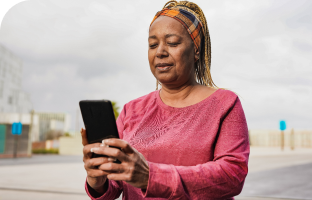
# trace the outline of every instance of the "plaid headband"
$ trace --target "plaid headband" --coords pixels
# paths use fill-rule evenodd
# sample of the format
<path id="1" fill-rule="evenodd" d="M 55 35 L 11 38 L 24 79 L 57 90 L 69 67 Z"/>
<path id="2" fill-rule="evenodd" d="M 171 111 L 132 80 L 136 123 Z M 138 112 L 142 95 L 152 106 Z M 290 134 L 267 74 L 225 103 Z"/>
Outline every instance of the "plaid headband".
<path id="1" fill-rule="evenodd" d="M 150 25 L 161 15 L 170 17 L 175 19 L 181 23 L 187 30 L 193 41 L 197 51 L 199 48 L 201 43 L 202 35 L 203 37 L 202 28 L 202 24 L 194 14 L 190 12 L 192 11 L 188 11 L 180 7 L 174 7 L 170 9 L 166 8 L 158 12 L 157 13 L 152 21 Z"/>

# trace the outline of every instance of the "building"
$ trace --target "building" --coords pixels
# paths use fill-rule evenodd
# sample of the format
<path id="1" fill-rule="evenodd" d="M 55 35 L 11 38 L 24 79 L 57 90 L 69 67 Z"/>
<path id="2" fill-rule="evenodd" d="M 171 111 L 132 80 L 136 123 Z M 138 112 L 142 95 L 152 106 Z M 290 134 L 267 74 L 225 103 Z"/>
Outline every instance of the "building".
<path id="1" fill-rule="evenodd" d="M 22 90 L 22 60 L 16 56 L 4 46 L 0 44 L 0 157 L 12 157 L 16 142 L 17 144 L 17 155 L 18 157 L 31 155 L 31 144 L 35 141 L 43 141 L 47 139 L 47 134 L 57 131 L 61 133 L 68 131 L 70 124 L 70 115 L 63 113 L 32 112 L 32 104 L 30 100 L 30 96 Z M 12 124 L 15 122 L 22 122 L 22 134 L 17 137 L 12 134 Z"/>
<path id="2" fill-rule="evenodd" d="M 6 48 L 0 44 L 0 113 L 29 113 L 32 109 L 32 104 L 30 100 L 30 96 L 22 90 L 22 60 L 16 56 Z"/>
<path id="3" fill-rule="evenodd" d="M 31 142 L 34 136 L 38 135 L 38 124 L 37 128 L 33 125 L 38 123 L 38 119 L 34 119 L 32 113 L 31 115 L 32 105 L 29 95 L 22 90 L 22 60 L 16 56 L 4 46 L 0 44 L 0 157 L 12 157 L 15 147 L 17 147 L 17 155 L 18 157 L 31 155 Z M 17 137 L 12 134 L 12 124 L 15 122 L 20 122 L 23 124 L 22 129 L 22 134 Z"/>
<path id="4" fill-rule="evenodd" d="M 35 115 L 38 116 L 39 122 L 39 135 L 36 141 L 43 141 L 50 138 L 47 138 L 48 134 L 52 132 L 50 131 L 58 131 L 62 133 L 64 133 L 68 131 L 70 127 L 70 115 L 66 113 L 59 113 L 41 112 L 36 112 Z"/>
<path id="5" fill-rule="evenodd" d="M 31 146 L 32 140 L 34 140 L 38 137 L 39 129 L 39 120 L 38 116 L 37 116 L 32 113 L 27 113 L 23 114 L 17 113 L 0 113 L 0 158 L 6 158 L 13 157 L 15 147 L 16 147 L 17 157 L 22 157 L 31 156 Z M 22 122 L 22 131 L 21 135 L 17 136 L 12 134 L 12 124 L 15 122 Z"/>
<path id="6" fill-rule="evenodd" d="M 29 113 L 0 113 L 0 158 L 6 158 L 13 157 L 15 145 L 17 142 L 17 157 L 22 157 L 31 156 L 31 152 L 32 142 L 44 141 L 48 139 L 48 134 L 54 132 L 63 133 L 67 132 L 70 127 L 70 115 L 65 113 L 50 113 L 48 112 L 44 113 L 42 112 L 38 113 L 33 112 Z M 22 134 L 16 137 L 17 136 L 12 135 L 12 124 L 15 122 L 22 122 Z"/>

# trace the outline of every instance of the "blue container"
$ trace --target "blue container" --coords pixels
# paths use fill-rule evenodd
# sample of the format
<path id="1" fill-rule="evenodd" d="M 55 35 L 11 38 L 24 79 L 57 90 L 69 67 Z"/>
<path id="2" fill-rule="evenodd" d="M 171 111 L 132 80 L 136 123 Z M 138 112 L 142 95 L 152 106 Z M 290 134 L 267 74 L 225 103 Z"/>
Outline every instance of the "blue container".
<path id="1" fill-rule="evenodd" d="M 21 135 L 22 131 L 22 126 L 21 122 L 17 122 L 19 123 L 13 123 L 12 126 L 12 134 L 15 135 Z"/>
<path id="2" fill-rule="evenodd" d="M 280 123 L 280 130 L 282 131 L 286 130 L 286 122 L 283 120 L 281 120 Z"/>

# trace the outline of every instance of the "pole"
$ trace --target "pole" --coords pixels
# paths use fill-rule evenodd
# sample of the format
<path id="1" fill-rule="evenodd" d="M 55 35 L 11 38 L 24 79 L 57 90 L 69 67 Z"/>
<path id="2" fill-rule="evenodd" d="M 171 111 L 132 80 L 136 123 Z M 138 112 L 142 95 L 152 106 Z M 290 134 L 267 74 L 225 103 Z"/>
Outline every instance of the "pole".
<path id="1" fill-rule="evenodd" d="M 14 148 L 13 157 L 16 158 L 17 158 L 17 148 L 18 144 L 17 146 L 18 142 L 18 135 L 14 135 Z"/>
<path id="2" fill-rule="evenodd" d="M 75 135 L 77 136 L 79 132 L 79 109 L 77 109 L 76 114 L 76 128 Z"/>
<path id="3" fill-rule="evenodd" d="M 290 138 L 291 144 L 290 144 L 291 146 L 291 150 L 294 150 L 295 146 L 295 142 L 294 139 L 295 141 L 294 133 L 294 129 L 292 127 Z"/>
<path id="4" fill-rule="evenodd" d="M 284 148 L 284 130 L 286 130 L 286 122 L 283 120 L 281 120 L 280 123 L 281 137 L 281 149 L 283 152 Z"/>
<path id="5" fill-rule="evenodd" d="M 33 124 L 34 118 L 33 120 L 34 114 L 34 110 L 31 110 L 31 118 L 29 127 L 28 138 L 28 143 L 27 152 L 27 156 L 30 157 L 32 156 L 32 136 L 33 128 Z"/>
<path id="6" fill-rule="evenodd" d="M 284 148 L 284 131 L 281 131 L 281 149 L 283 152 Z"/>

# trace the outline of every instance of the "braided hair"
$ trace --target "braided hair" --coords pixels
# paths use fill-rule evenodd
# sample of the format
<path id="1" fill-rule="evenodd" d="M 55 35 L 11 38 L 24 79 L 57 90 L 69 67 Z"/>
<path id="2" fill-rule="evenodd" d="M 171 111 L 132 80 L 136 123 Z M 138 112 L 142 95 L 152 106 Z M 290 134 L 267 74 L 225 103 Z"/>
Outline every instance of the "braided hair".
<path id="1" fill-rule="evenodd" d="M 199 52 L 199 59 L 196 61 L 195 66 L 195 78 L 199 84 L 208 86 L 209 87 L 214 88 L 218 88 L 217 87 L 213 81 L 211 75 L 210 71 L 211 65 L 211 45 L 209 31 L 207 26 L 207 22 L 204 14 L 200 7 L 196 4 L 188 1 L 182 1 L 170 0 L 164 5 L 163 9 L 166 8 L 178 7 L 186 10 L 192 13 L 199 19 L 202 24 L 202 28 L 203 36 L 200 47 Z M 157 80 L 157 85 L 156 89 L 158 89 L 158 84 L 159 82 Z"/>

